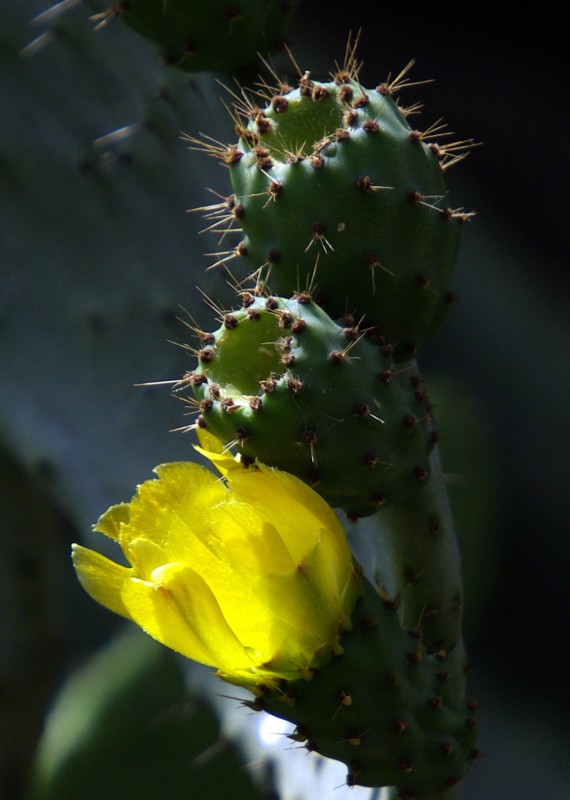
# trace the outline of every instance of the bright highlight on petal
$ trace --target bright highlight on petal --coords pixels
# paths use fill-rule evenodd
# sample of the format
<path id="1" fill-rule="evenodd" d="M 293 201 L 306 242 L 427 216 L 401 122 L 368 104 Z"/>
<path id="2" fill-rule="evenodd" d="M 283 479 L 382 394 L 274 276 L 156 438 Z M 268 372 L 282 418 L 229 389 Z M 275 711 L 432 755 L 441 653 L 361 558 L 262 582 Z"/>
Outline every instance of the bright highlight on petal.
<path id="1" fill-rule="evenodd" d="M 82 586 L 97 602 L 135 622 L 151 636 L 188 658 L 216 667 L 221 678 L 243 685 L 272 684 L 279 679 L 295 680 L 323 662 L 338 648 L 340 634 L 346 627 L 361 591 L 342 526 L 328 505 L 299 479 L 262 465 L 246 469 L 220 448 L 216 439 L 202 439 L 199 451 L 215 465 L 222 478 L 197 464 L 185 462 L 165 464 L 155 468 L 158 478 L 141 484 L 133 500 L 109 508 L 94 528 L 118 543 L 130 566 L 124 568 L 97 553 L 74 544 L 73 561 Z"/>

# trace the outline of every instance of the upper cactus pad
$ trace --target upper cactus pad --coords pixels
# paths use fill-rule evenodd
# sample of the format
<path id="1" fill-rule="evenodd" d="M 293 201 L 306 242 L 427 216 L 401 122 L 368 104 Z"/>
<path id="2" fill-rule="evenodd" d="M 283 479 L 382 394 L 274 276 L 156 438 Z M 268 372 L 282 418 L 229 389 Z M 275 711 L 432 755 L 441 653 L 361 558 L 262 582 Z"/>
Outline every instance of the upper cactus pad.
<path id="1" fill-rule="evenodd" d="M 332 82 L 315 82 L 306 72 L 295 89 L 280 85 L 264 109 L 245 102 L 237 125 L 238 145 L 211 149 L 228 165 L 235 195 L 220 216 L 244 232 L 243 241 L 220 262 L 239 256 L 258 283 L 283 296 L 310 287 L 314 297 L 334 319 L 349 316 L 361 321 L 400 361 L 413 357 L 419 345 L 438 328 L 454 295 L 448 291 L 448 278 L 457 252 L 460 224 L 468 215 L 453 211 L 448 204 L 443 176 L 445 167 L 462 155 L 467 143 L 439 146 L 434 139 L 442 132 L 438 125 L 424 132 L 410 128 L 405 111 L 392 98 L 393 85 L 385 84 L 365 90 L 354 76 L 340 71 Z"/>

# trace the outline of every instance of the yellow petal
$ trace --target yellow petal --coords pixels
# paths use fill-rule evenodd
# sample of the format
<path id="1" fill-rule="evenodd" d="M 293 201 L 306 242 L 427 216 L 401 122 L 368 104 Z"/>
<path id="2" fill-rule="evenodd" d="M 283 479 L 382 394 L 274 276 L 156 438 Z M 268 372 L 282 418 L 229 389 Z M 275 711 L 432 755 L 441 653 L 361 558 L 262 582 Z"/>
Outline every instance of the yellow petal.
<path id="1" fill-rule="evenodd" d="M 198 426 L 196 428 L 196 433 L 200 448 L 204 453 L 221 455 L 228 451 L 222 441 L 205 428 Z"/>
<path id="2" fill-rule="evenodd" d="M 240 573 L 252 576 L 262 576 L 266 574 L 293 573 L 295 565 L 287 548 L 275 526 L 259 517 L 255 508 L 250 504 L 238 502 L 227 502 L 218 505 L 209 510 L 206 515 L 207 526 L 218 533 L 216 539 L 211 538 L 211 545 L 218 557 Z"/>
<path id="3" fill-rule="evenodd" d="M 340 563 L 336 551 L 336 544 L 333 537 L 329 536 L 327 531 L 322 530 L 319 539 L 315 545 L 303 558 L 299 564 L 299 568 L 306 577 L 308 582 L 315 587 L 315 592 L 318 596 L 322 611 L 329 610 L 329 616 L 335 608 L 338 612 L 341 607 L 341 598 L 347 582 L 352 572 L 352 566 L 347 570 L 344 560 Z"/>
<path id="4" fill-rule="evenodd" d="M 123 601 L 132 619 L 151 636 L 172 649 L 193 660 L 212 666 L 222 663 L 243 669 L 250 666 L 251 662 L 237 638 L 228 625 L 212 592 L 200 576 L 191 568 L 178 564 L 167 564 L 154 571 L 151 583 L 133 578 L 123 586 Z"/>
<path id="5" fill-rule="evenodd" d="M 136 570 L 138 576 L 143 580 L 151 580 L 151 575 L 156 568 L 166 563 L 170 560 L 164 549 L 157 544 L 154 540 L 141 536 L 130 541 L 126 549 L 126 554 L 129 561 Z"/>
<path id="6" fill-rule="evenodd" d="M 338 621 L 342 615 L 341 610 L 338 584 L 331 586 L 321 586 L 314 581 L 315 572 L 306 568 L 307 560 L 304 565 L 299 565 L 292 574 L 284 575 L 271 575 L 256 583 L 256 593 L 259 600 L 273 611 L 273 624 L 276 639 L 281 641 L 290 630 L 297 632 L 299 647 L 305 651 L 307 663 L 311 660 L 311 652 L 331 638 L 335 638 L 338 630 Z"/>
<path id="7" fill-rule="evenodd" d="M 229 471 L 236 469 L 244 469 L 240 463 L 229 451 L 223 443 L 209 431 L 197 426 L 196 431 L 199 442 L 199 446 L 195 445 L 194 449 L 203 456 L 210 460 L 222 475 L 225 477 Z"/>
<path id="8" fill-rule="evenodd" d="M 141 536 L 151 539 L 169 554 L 169 561 L 192 562 L 197 556 L 195 530 L 200 527 L 205 513 L 212 505 L 216 505 L 226 499 L 229 493 L 224 484 L 205 468 L 190 462 L 178 462 L 159 466 L 155 470 L 160 480 L 148 480 L 139 487 L 137 496 L 130 503 L 129 525 L 121 528 L 121 544 L 124 550 L 130 541 Z"/>
<path id="9" fill-rule="evenodd" d="M 134 573 L 132 569 L 119 565 L 100 554 L 76 544 L 72 546 L 72 558 L 79 580 L 84 588 L 92 598 L 110 610 L 130 619 L 130 614 L 122 599 L 122 592 L 124 583 L 129 580 Z"/>
<path id="10" fill-rule="evenodd" d="M 362 593 L 362 586 L 354 568 L 350 554 L 348 556 L 350 563 L 349 569 L 336 558 L 336 543 L 324 530 L 321 539 L 312 551 L 308 553 L 300 565 L 303 572 L 312 586 L 316 587 L 319 599 L 315 601 L 315 613 L 320 613 L 322 629 L 326 627 L 328 618 L 329 630 L 333 636 L 341 627 L 345 627 L 348 619 L 351 614 L 358 599 Z"/>
<path id="11" fill-rule="evenodd" d="M 244 469 L 233 471 L 228 477 L 229 486 L 240 500 L 251 503 L 259 515 L 276 525 L 294 561 L 298 562 L 308 550 L 312 548 L 324 527 L 335 544 L 336 558 L 345 562 L 349 558 L 345 535 L 339 520 L 326 502 L 303 482 L 290 474 L 260 465 L 260 470 L 248 470 Z"/>
<path id="12" fill-rule="evenodd" d="M 109 508 L 99 519 L 93 527 L 93 530 L 101 533 L 118 542 L 120 537 L 121 525 L 129 523 L 130 509 L 130 503 L 120 503 Z"/>

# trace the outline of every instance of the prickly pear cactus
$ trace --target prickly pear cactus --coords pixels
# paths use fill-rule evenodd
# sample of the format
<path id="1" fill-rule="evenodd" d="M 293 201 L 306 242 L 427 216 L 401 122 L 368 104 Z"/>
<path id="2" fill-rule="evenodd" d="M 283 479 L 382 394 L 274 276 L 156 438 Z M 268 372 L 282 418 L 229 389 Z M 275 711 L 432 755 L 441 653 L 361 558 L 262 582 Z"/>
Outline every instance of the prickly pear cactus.
<path id="1" fill-rule="evenodd" d="M 199 422 L 227 444 L 236 445 L 244 463 L 258 460 L 297 475 L 318 491 L 333 506 L 341 507 L 353 518 L 373 513 L 384 506 L 394 504 L 415 487 L 418 491 L 429 475 L 429 454 L 438 435 L 432 429 L 427 397 L 416 370 L 394 368 L 393 362 L 356 327 L 340 327 L 305 294 L 289 300 L 274 297 L 258 298 L 245 292 L 242 309 L 224 314 L 221 328 L 213 334 L 199 333 L 203 345 L 198 351 L 198 368 L 186 377 L 198 400 Z"/>
<path id="2" fill-rule="evenodd" d="M 437 628 L 428 631 L 428 625 L 417 612 L 424 597 L 420 588 L 426 585 L 433 589 L 433 569 L 428 562 L 423 567 L 425 574 L 419 576 L 401 608 L 395 592 L 379 592 L 369 586 L 353 617 L 353 629 L 343 636 L 343 646 L 346 656 L 333 659 L 312 675 L 313 681 L 291 681 L 289 686 L 270 687 L 258 697 L 272 712 L 292 720 L 297 727 L 296 738 L 307 736 L 308 749 L 313 749 L 348 765 L 348 785 L 395 784 L 401 797 L 427 796 L 430 791 L 445 794 L 461 777 L 464 764 L 472 755 L 472 732 L 465 722 L 468 716 L 463 695 L 463 651 L 456 630 L 458 617 L 454 616 L 454 635 L 444 636 L 442 618 L 446 618 L 448 609 L 442 602 Z M 120 387 L 155 376 L 141 373 L 138 365 L 134 366 L 132 336 L 137 338 L 137 352 L 141 347 L 155 356 L 145 363 L 165 368 L 162 352 L 156 351 L 156 338 L 147 324 L 149 314 L 140 312 L 141 307 L 148 308 L 157 325 L 167 325 L 175 314 L 172 309 L 181 298 L 161 291 L 171 272 L 181 280 L 186 271 L 176 269 L 180 261 L 170 259 L 173 250 L 186 252 L 177 235 L 171 236 L 172 208 L 165 206 L 159 220 L 165 229 L 156 236 L 156 217 L 151 225 L 141 225 L 141 212 L 146 206 L 155 209 L 155 200 L 163 181 L 174 185 L 176 189 L 172 196 L 176 201 L 196 180 L 196 176 L 181 175 L 174 147 L 171 132 L 181 126 L 179 119 L 189 118 L 196 124 L 191 107 L 207 112 L 207 100 L 200 102 L 193 93 L 187 101 L 186 86 L 174 86 L 170 92 L 163 88 L 151 93 L 153 100 L 140 103 L 145 112 L 144 120 L 132 110 L 127 114 L 133 122 L 126 128 L 117 124 L 116 114 L 109 112 L 103 121 L 83 118 L 77 124 L 77 136 L 63 130 L 57 138 L 59 162 L 51 171 L 64 175 L 74 189 L 73 198 L 86 198 L 96 210 L 95 218 L 114 219 L 114 235 L 109 246 L 115 254 L 115 260 L 108 260 L 104 277 L 115 290 L 107 296 L 97 263 L 102 260 L 101 251 L 95 249 L 86 256 L 83 236 L 79 236 L 72 252 L 76 257 L 70 260 L 76 267 L 74 278 L 77 289 L 76 303 L 71 304 L 58 294 L 49 314 L 57 317 L 65 347 L 62 351 L 68 359 L 80 362 L 80 356 L 88 346 L 91 358 L 84 371 L 89 373 L 88 380 L 81 376 L 87 386 L 95 388 L 103 374 L 107 379 L 120 374 Z M 264 335 L 261 341 L 251 334 L 249 340 L 270 351 L 270 356 L 263 355 L 261 366 L 245 358 L 246 370 L 250 376 L 245 383 L 237 386 L 243 398 L 260 396 L 260 389 L 254 381 L 301 381 L 310 400 L 305 401 L 302 387 L 295 395 L 290 385 L 282 394 L 283 414 L 274 400 L 280 399 L 280 391 L 270 392 L 264 385 L 261 400 L 275 418 L 282 415 L 285 433 L 296 423 L 292 400 L 303 405 L 307 415 L 313 409 L 319 394 L 330 395 L 326 413 L 333 416 L 329 423 L 334 427 L 341 414 L 347 415 L 349 410 L 342 407 L 339 397 L 344 394 L 350 399 L 350 417 L 363 424 L 354 437 L 358 445 L 357 459 L 360 463 L 364 441 L 369 436 L 384 459 L 383 441 L 376 430 L 386 430 L 389 443 L 384 455 L 395 463 L 403 453 L 402 464 L 394 467 L 394 477 L 390 476 L 380 489 L 375 484 L 376 473 L 385 465 L 376 462 L 378 455 L 374 450 L 362 473 L 367 477 L 365 499 L 361 500 L 351 487 L 352 497 L 342 501 L 351 514 L 369 513 L 372 494 L 375 509 L 383 503 L 379 493 L 385 491 L 390 500 L 378 513 L 392 509 L 393 517 L 419 486 L 431 485 L 429 458 L 432 445 L 429 411 L 423 397 L 415 397 L 420 388 L 407 380 L 406 368 L 401 376 L 396 376 L 391 357 L 392 345 L 399 358 L 408 357 L 411 348 L 405 353 L 394 333 L 377 331 L 377 338 L 383 339 L 381 348 L 360 335 L 368 325 L 368 319 L 360 323 L 362 312 L 357 311 L 358 299 L 351 300 L 357 313 L 353 323 L 340 326 L 333 320 L 340 315 L 299 299 L 289 300 L 294 286 L 281 293 L 286 300 L 275 299 L 278 308 L 268 308 L 269 296 L 253 296 L 253 301 L 233 315 L 239 319 L 234 329 L 231 320 L 225 320 L 223 330 L 236 335 L 235 346 L 230 338 L 222 344 L 230 344 L 230 354 L 241 350 L 240 339 L 244 332 L 260 330 Z M 57 68 L 61 51 L 84 54 L 85 25 L 78 32 L 71 26 L 60 25 L 60 33 L 50 39 L 55 48 L 45 47 L 40 39 L 28 52 L 29 61 L 26 69 L 34 76 L 34 86 L 51 85 L 50 70 L 39 68 L 47 63 Z M 207 358 L 195 374 L 204 366 L 205 381 L 195 380 L 194 389 L 210 391 L 199 402 L 212 401 L 212 419 L 218 411 L 212 384 L 224 380 L 233 386 L 237 380 L 224 356 L 219 358 L 223 368 L 220 377 L 206 374 Z M 45 313 L 45 297 L 34 274 L 28 277 L 14 269 L 15 297 L 22 295 L 27 288 L 32 307 Z M 322 485 L 330 480 L 331 502 L 340 503 L 336 493 L 343 491 L 340 472 L 333 469 L 332 449 L 323 453 L 322 462 L 328 469 Z M 320 468 L 319 455 L 321 442 L 327 443 L 327 432 L 319 420 L 310 423 L 319 433 L 319 441 L 306 441 L 304 453 L 313 469 Z M 393 724 L 393 716 L 405 722 L 412 739 L 401 744 L 386 734 L 387 723 Z M 99 442 L 99 451 L 93 455 L 93 464 L 109 461 L 109 455 L 117 446 L 117 439 L 111 443 Z M 63 115 L 49 123 L 76 131 L 74 110 L 70 105 Z M 112 333 L 121 341 L 121 348 L 115 347 L 113 364 L 104 357 L 103 344 Z M 115 420 L 119 401 L 115 395 L 99 406 L 99 413 Z M 30 426 L 25 424 L 25 409 L 22 403 L 22 410 L 11 426 L 13 439 L 21 430 L 30 431 Z M 399 550 L 397 589 L 404 595 L 405 557 Z M 73 500 L 67 499 L 69 506 L 87 501 L 76 498 L 90 497 L 89 502 L 97 502 L 91 489 L 76 490 Z M 49 249 L 45 263 L 58 263 L 59 251 L 50 237 L 44 237 Z M 70 213 L 73 221 L 78 213 L 83 223 L 82 232 L 93 217 L 78 211 L 79 203 L 71 203 Z M 129 446 L 119 448 L 131 454 L 140 439 L 140 430 L 124 437 Z M 3 392 L 15 393 L 22 383 L 11 371 Z M 426 710 L 425 703 L 437 696 L 441 698 L 441 717 L 432 709 Z M 440 663 L 437 654 L 448 663 L 439 672 L 449 669 L 449 677 L 440 679 L 436 672 Z M 60 479 L 61 471 L 55 470 L 53 493 L 63 495 Z M 418 630 L 406 623 L 410 608 L 415 619 L 422 620 Z M 285 324 L 288 312 L 284 302 L 294 310 L 290 334 Z M 353 443 L 345 433 L 342 444 L 352 459 Z M 320 239 L 316 239 L 308 251 L 320 246 L 323 260 L 329 256 Z M 433 750 L 444 744 L 451 751 L 446 760 Z M 19 328 L 14 328 L 11 316 L 9 329 L 20 343 L 24 338 Z M 293 362 L 287 363 L 287 355 L 299 360 L 299 376 L 292 371 Z M 396 684 L 400 675 L 402 692 L 387 696 L 400 686 L 390 686 L 390 675 Z M 128 268 L 114 269 L 118 258 L 127 260 Z M 25 174 L 27 185 L 36 162 L 32 160 Z M 276 441 L 284 454 L 288 445 L 286 438 Z M 195 279 L 188 277 L 185 285 L 188 292 L 192 291 Z M 125 242 L 130 239 L 138 244 L 134 251 L 125 247 Z M 248 400 L 252 417 L 262 419 L 259 406 L 256 413 Z M 122 111 L 121 99 L 123 95 L 117 91 L 113 98 Z M 78 421 L 66 416 L 67 431 Z M 39 232 L 53 227 L 49 216 Z M 42 192 L 37 208 L 42 209 L 47 199 Z M 314 286 L 309 282 L 306 288 L 314 292 L 318 282 L 318 269 Z M 451 213 L 449 220 L 437 220 L 444 225 L 456 223 Z M 223 349 L 220 335 L 214 334 L 215 345 Z M 157 115 L 147 123 L 146 112 L 155 111 Z M 44 437 L 48 426 L 44 415 L 41 433 Z M 155 267 L 166 263 L 166 270 L 159 275 Z M 99 279 L 95 292 L 91 281 L 95 273 Z M 172 375 L 169 370 L 156 375 L 158 379 Z M 220 408 L 218 416 L 224 421 L 227 410 Z M 42 354 L 44 339 L 37 337 L 39 350 Z M 445 726 L 445 742 L 441 738 L 440 724 Z M 384 605 L 384 601 L 397 607 L 396 612 Z M 121 481 L 129 481 L 130 477 L 123 471 Z M 205 406 L 202 412 L 207 423 L 208 411 Z M 445 643 L 435 649 L 435 643 L 444 639 Z M 255 310 L 259 310 L 259 320 L 253 319 Z M 48 180 L 49 187 L 58 185 L 56 181 Z M 374 364 L 373 370 L 359 362 Z M 57 464 L 63 463 L 66 454 L 62 454 Z M 382 708 L 373 711 L 372 705 L 380 704 Z M 177 114 L 180 99 L 183 113 Z M 358 750 L 359 758 L 354 758 L 353 749 Z M 137 418 L 137 429 L 140 425 L 140 416 L 130 415 Z M 262 276 L 256 276 L 256 282 L 262 283 Z M 92 368 L 95 363 L 100 365 L 99 371 Z M 81 416 L 85 416 L 85 407 L 81 406 Z M 15 54 L 10 54 L 10 60 L 17 60 Z M 93 190 L 90 194 L 85 190 L 87 185 Z M 370 187 L 373 196 L 379 190 Z M 381 403 L 380 410 L 375 403 L 376 398 Z M 374 628 L 376 618 L 382 623 Z M 322 576 L 328 575 L 325 564 Z M 382 589 L 383 581 L 378 580 L 378 587 Z M 95 471 L 105 474 L 103 467 Z M 326 152 L 325 146 L 316 155 Z M 287 367 L 292 376 L 286 377 Z M 413 480 L 409 470 L 415 471 Z M 215 369 L 214 359 L 209 363 Z M 66 146 L 71 140 L 73 148 Z M 164 332 L 159 339 L 167 338 Z M 234 439 L 237 431 L 231 430 Z M 38 437 L 40 445 L 45 441 Z M 146 277 L 143 285 L 141 275 Z"/>
<path id="3" fill-rule="evenodd" d="M 210 228 L 224 237 L 237 227 L 244 237 L 234 249 L 217 253 L 217 265 L 226 265 L 243 303 L 239 310 L 219 312 L 221 326 L 214 332 L 197 331 L 197 367 L 183 378 L 176 390 L 192 387 L 191 411 L 199 413 L 197 423 L 238 453 L 242 468 L 263 463 L 294 473 L 350 518 L 374 514 L 376 529 L 369 529 L 372 556 L 350 631 L 341 637 L 342 654 L 314 671 L 310 679 L 258 686 L 251 706 L 295 722 L 294 739 L 314 751 L 347 764 L 346 785 L 394 786 L 398 798 L 452 797 L 468 762 L 477 757 L 475 700 L 466 698 L 465 676 L 469 668 L 461 636 L 462 592 L 457 544 L 437 451 L 430 403 L 413 357 L 422 343 L 438 328 L 453 297 L 447 285 L 458 245 L 460 224 L 470 217 L 448 205 L 442 173 L 470 147 L 466 141 L 440 147 L 437 126 L 422 132 L 411 128 L 393 96 L 406 75 L 370 90 L 362 88 L 352 52 L 346 69 L 337 71 L 332 82 L 321 83 L 302 73 L 295 90 L 281 83 L 276 90 L 267 89 L 264 110 L 246 100 L 238 102 L 237 146 L 201 145 L 229 168 L 234 194 L 204 209 Z M 234 261 L 247 263 L 246 278 L 234 274 Z"/>
<path id="4" fill-rule="evenodd" d="M 283 46 L 283 39 L 298 0 L 239 0 L 235 3 L 219 0 L 212 2 L 197 2 L 193 0 L 120 0 L 96 16 L 102 24 L 117 16 L 138 32 L 160 46 L 160 56 L 164 62 L 188 71 L 234 71 L 254 62 L 259 52 L 273 51 Z"/>
<path id="5" fill-rule="evenodd" d="M 338 70 L 330 82 L 314 81 L 309 72 L 302 74 L 295 89 L 283 83 L 262 90 L 265 105 L 262 109 L 245 95 L 237 102 L 237 144 L 226 147 L 206 143 L 202 146 L 228 166 L 234 193 L 225 209 L 220 205 L 218 228 L 238 229 L 244 236 L 235 248 L 218 254 L 218 264 L 236 263 L 240 280 L 245 271 L 270 291 L 286 296 L 308 288 L 333 319 L 347 317 L 356 320 L 380 341 L 387 353 L 402 361 L 413 357 L 423 341 L 436 331 L 455 297 L 447 285 L 458 247 L 460 226 L 470 216 L 449 207 L 443 172 L 463 156 L 470 142 L 438 144 L 444 126 L 435 125 L 423 131 L 410 126 L 408 119 L 417 107 L 401 108 L 393 97 L 407 82 L 405 70 L 397 79 L 367 90 L 358 80 L 358 67 L 352 54 L 345 69 Z"/>

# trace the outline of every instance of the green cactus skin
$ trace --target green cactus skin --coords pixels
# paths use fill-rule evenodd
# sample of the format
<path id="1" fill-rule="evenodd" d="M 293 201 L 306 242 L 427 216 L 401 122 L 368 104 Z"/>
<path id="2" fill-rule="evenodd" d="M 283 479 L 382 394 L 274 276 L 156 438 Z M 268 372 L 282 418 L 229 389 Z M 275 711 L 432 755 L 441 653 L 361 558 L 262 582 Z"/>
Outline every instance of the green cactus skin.
<path id="1" fill-rule="evenodd" d="M 246 262 L 248 271 L 272 292 L 285 296 L 310 286 L 315 298 L 335 320 L 349 315 L 362 322 L 399 361 L 413 357 L 421 343 L 439 327 L 455 294 L 448 291 L 448 280 L 459 243 L 460 225 L 469 215 L 453 211 L 448 204 L 443 172 L 469 145 L 465 143 L 443 146 L 436 144 L 439 126 L 422 132 L 411 128 L 406 119 L 406 110 L 399 107 L 392 96 L 398 84 L 383 84 L 374 89 L 364 89 L 350 71 L 339 71 L 332 82 L 314 82 L 306 72 L 296 89 L 280 86 L 264 109 L 247 105 L 237 109 L 245 119 L 238 118 L 239 144 L 226 148 L 210 147 L 210 151 L 228 165 L 235 198 L 228 218 L 244 233 L 243 241 L 220 262 L 224 263 L 236 256 Z"/>
<path id="2" fill-rule="evenodd" d="M 430 475 L 419 492 L 407 492 L 398 505 L 387 506 L 378 521 L 377 535 L 383 539 L 383 551 L 396 570 L 396 583 L 393 589 L 397 594 L 401 607 L 400 615 L 402 624 L 406 628 L 419 625 L 422 629 L 424 642 L 430 653 L 441 647 L 452 649 L 461 638 L 463 595 L 459 554 L 454 525 L 437 449 L 434 449 L 430 459 Z"/>
<path id="3" fill-rule="evenodd" d="M 239 0 L 232 2 L 221 0 L 200 3 L 195 0 L 119 0 L 100 16 L 103 20 L 118 16 L 136 31 L 160 46 L 162 61 L 187 71 L 234 71 L 254 62 L 259 51 L 272 51 L 283 46 L 283 38 L 299 0 Z"/>
<path id="4" fill-rule="evenodd" d="M 425 662 L 422 685 L 440 687 L 426 702 L 431 711 L 440 710 L 439 695 L 456 715 L 447 717 L 439 733 L 458 737 L 464 750 L 455 764 L 461 772 L 461 759 L 473 760 L 480 755 L 476 747 L 476 700 L 465 696 L 465 679 L 470 666 L 466 658 L 461 631 L 463 611 L 463 595 L 458 547 L 450 508 L 439 457 L 439 448 L 434 448 L 430 457 L 430 475 L 420 492 L 409 493 L 397 503 L 358 523 L 350 537 L 352 550 L 366 567 L 366 574 L 376 587 L 387 609 L 395 608 L 401 629 L 421 641 L 421 663 Z M 422 759 L 426 759 L 425 778 L 432 769 L 431 786 L 396 781 L 399 791 L 396 796 L 404 798 L 452 798 L 455 794 L 459 773 L 448 775 L 443 782 L 435 750 L 435 729 L 431 728 L 433 720 L 429 715 L 421 720 L 427 727 L 418 751 L 411 746 L 408 756 L 398 760 L 407 769 L 411 764 L 414 776 L 420 778 Z M 382 618 L 378 629 L 390 638 L 390 654 L 397 654 L 403 645 Z M 455 744 L 449 739 L 441 742 L 439 753 L 450 755 L 449 743 Z M 365 602 L 375 603 L 368 588 Z M 415 664 L 414 656 L 406 655 L 407 662 Z M 379 697 L 377 709 L 385 709 Z M 377 658 L 384 668 L 386 662 Z M 365 763 L 363 758 L 353 764 Z M 423 713 L 425 708 L 417 698 Z M 398 673 L 393 667 L 390 675 Z M 385 746 L 392 747 L 389 739 Z"/>
<path id="5" fill-rule="evenodd" d="M 393 602 L 382 598 L 369 582 L 364 581 L 364 593 L 352 617 L 353 628 L 340 640 L 345 652 L 314 672 L 311 679 L 286 683 L 278 688 L 267 688 L 249 705 L 293 722 L 297 727 L 291 738 L 304 743 L 307 749 L 341 761 L 348 766 L 347 785 L 396 786 L 398 798 L 409 800 L 450 796 L 462 779 L 466 763 L 478 757 L 479 752 L 475 747 L 477 720 L 475 699 L 465 700 L 465 660 L 462 646 L 450 651 L 443 649 L 428 656 L 419 630 L 403 631 Z"/>
<path id="6" fill-rule="evenodd" d="M 408 367 L 400 370 L 355 328 L 343 328 L 330 319 L 325 312 L 305 295 L 289 300 L 274 297 L 260 298 L 244 293 L 245 308 L 224 315 L 221 327 L 214 334 L 202 334 L 203 346 L 198 352 L 198 368 L 185 379 L 192 385 L 200 413 L 199 422 L 226 444 L 235 443 L 245 464 L 255 459 L 297 475 L 316 489 L 331 505 L 342 508 L 353 518 L 376 512 L 379 508 L 396 504 L 406 493 L 420 492 L 429 475 L 429 455 L 436 437 L 432 429 L 429 407 L 417 373 Z"/>

